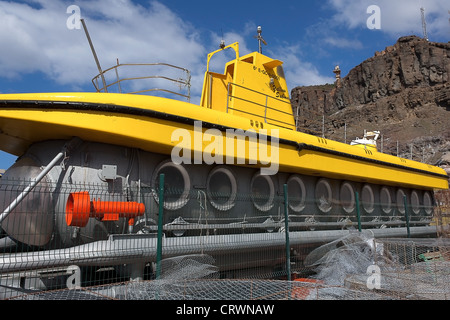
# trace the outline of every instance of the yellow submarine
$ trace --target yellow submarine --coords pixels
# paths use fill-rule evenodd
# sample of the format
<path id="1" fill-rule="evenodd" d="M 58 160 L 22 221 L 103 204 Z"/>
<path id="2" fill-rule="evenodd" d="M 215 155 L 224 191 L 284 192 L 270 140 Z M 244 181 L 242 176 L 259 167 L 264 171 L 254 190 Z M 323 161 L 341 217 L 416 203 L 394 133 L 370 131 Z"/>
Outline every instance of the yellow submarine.
<path id="1" fill-rule="evenodd" d="M 17 253 L 24 245 L 49 252 L 109 241 L 113 235 L 129 235 L 144 236 L 157 230 L 159 177 L 164 173 L 166 189 L 180 190 L 168 195 L 164 203 L 164 220 L 165 248 L 169 248 L 171 239 L 189 239 L 189 249 L 181 249 L 177 254 L 194 250 L 196 238 L 229 236 L 231 240 L 239 223 L 239 236 L 246 233 L 252 239 L 254 250 L 261 250 L 261 243 L 254 236 L 272 231 L 273 237 L 278 237 L 284 226 L 283 203 L 277 200 L 286 184 L 288 192 L 291 245 L 301 245 L 306 241 L 321 243 L 337 238 L 349 222 L 355 224 L 359 206 L 362 229 L 371 229 L 376 236 L 405 236 L 405 204 L 410 213 L 411 234 L 420 236 L 434 234 L 430 223 L 434 208 L 433 190 L 448 188 L 448 174 L 438 167 L 378 152 L 375 142 L 350 145 L 303 133 L 297 130 L 281 61 L 255 52 L 240 57 L 238 42 L 208 54 L 200 105 L 177 99 L 147 95 L 107 92 L 107 86 L 97 88 L 97 92 L 0 94 L 0 149 L 19 157 L 0 179 L 0 220 L 5 248 Z M 102 260 L 91 256 L 96 252 L 91 247 L 83 259 L 76 260 L 81 264 L 134 263 L 137 258 L 130 253 L 113 260 L 114 253 Z M 209 63 L 214 55 L 228 49 L 234 51 L 236 57 L 224 65 L 224 73 L 211 72 Z M 223 244 L 230 241 L 230 250 L 238 252 L 245 241 L 219 240 L 210 250 L 224 251 Z M 69 265 L 74 261 L 53 260 L 48 256 L 38 264 Z M 2 256 L 1 265 L 8 270 L 21 268 Z M 155 250 L 154 242 L 145 242 L 142 248 Z M 117 204 L 113 214 L 106 208 L 109 203 Z M 240 201 L 240 195 L 249 195 L 248 201 Z M 143 260 L 154 260 L 154 251 Z M 204 198 L 191 197 L 192 191 Z M 268 247 L 278 242 L 264 242 Z M 244 247 L 242 253 L 253 249 Z"/>

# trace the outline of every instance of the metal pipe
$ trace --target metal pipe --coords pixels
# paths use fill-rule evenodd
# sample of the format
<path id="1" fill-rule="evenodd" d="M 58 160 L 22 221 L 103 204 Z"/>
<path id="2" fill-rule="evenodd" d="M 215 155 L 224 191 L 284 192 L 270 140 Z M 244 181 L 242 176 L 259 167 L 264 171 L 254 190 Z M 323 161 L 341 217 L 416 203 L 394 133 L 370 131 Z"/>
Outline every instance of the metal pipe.
<path id="1" fill-rule="evenodd" d="M 69 143 L 65 144 L 63 148 L 45 168 L 41 172 L 24 190 L 17 198 L 12 201 L 10 205 L 6 208 L 0 216 L 0 224 L 17 206 L 28 194 L 28 193 L 34 189 L 34 188 L 61 159 L 81 141 L 79 138 L 73 138 Z"/>
<path id="2" fill-rule="evenodd" d="M 107 92 L 107 88 L 105 79 L 97 56 L 92 42 L 86 26 L 84 19 L 80 19 L 80 21 L 81 21 L 87 38 L 96 63 L 100 74 L 101 75 L 104 88 L 104 91 Z"/>
<path id="3" fill-rule="evenodd" d="M 288 280 L 289 281 L 291 281 L 290 262 L 290 247 L 289 234 L 289 230 L 288 213 L 289 215 L 288 208 L 288 193 L 287 184 L 283 184 L 284 192 L 285 220 L 285 240 L 286 260 L 286 269 Z"/>
<path id="4" fill-rule="evenodd" d="M 49 250 L 0 255 L 0 272 L 4 273 L 15 271 L 74 265 L 83 266 L 130 264 L 155 261 L 157 254 L 157 239 L 151 234 L 130 235 L 126 234 L 110 235 L 108 240 L 100 241 L 64 249 Z M 285 245 L 285 236 L 281 233 L 260 233 L 256 234 L 216 235 L 176 238 L 164 238 L 164 245 L 163 252 L 165 258 L 182 255 L 202 253 L 217 256 L 240 252 L 257 251 L 265 251 L 276 248 L 280 253 Z M 336 240 L 349 234 L 351 230 L 320 230 L 316 231 L 290 232 L 290 246 L 301 246 L 307 244 L 322 244 Z M 405 228 L 384 228 L 382 229 L 364 229 L 363 232 L 371 233 L 374 238 L 386 238 L 403 237 L 405 233 Z M 411 228 L 411 234 L 418 237 L 432 235 L 436 235 L 436 226 Z"/>
<path id="5" fill-rule="evenodd" d="M 115 69 L 114 67 L 116 75 L 116 76 L 119 92 L 120 93 L 122 93 L 121 85 L 120 83 L 120 79 L 118 73 L 118 67 L 120 66 L 118 58 L 117 59 L 117 65 Z"/>
<path id="6" fill-rule="evenodd" d="M 161 173 L 159 183 L 159 209 L 158 226 L 157 247 L 157 259 L 156 275 L 156 279 L 160 278 L 161 267 L 162 253 L 162 235 L 163 223 L 164 201 L 164 183 L 165 175 Z"/>

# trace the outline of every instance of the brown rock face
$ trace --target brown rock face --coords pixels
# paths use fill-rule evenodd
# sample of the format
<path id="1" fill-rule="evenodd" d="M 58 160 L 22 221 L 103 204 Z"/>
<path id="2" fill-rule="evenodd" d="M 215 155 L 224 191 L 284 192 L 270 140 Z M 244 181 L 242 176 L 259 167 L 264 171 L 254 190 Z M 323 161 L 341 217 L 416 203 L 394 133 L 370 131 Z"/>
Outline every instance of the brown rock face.
<path id="1" fill-rule="evenodd" d="M 364 130 L 381 130 L 382 138 L 378 146 L 381 151 L 429 163 L 438 164 L 446 159 L 445 154 L 450 152 L 450 43 L 440 43 L 430 42 L 415 36 L 401 37 L 393 46 L 388 47 L 354 68 L 347 75 L 331 85 L 304 87 L 297 87 L 292 90 L 291 97 L 294 112 L 298 117 L 298 130 L 312 134 L 323 135 L 327 138 L 349 143 L 351 139 L 362 136 Z"/>

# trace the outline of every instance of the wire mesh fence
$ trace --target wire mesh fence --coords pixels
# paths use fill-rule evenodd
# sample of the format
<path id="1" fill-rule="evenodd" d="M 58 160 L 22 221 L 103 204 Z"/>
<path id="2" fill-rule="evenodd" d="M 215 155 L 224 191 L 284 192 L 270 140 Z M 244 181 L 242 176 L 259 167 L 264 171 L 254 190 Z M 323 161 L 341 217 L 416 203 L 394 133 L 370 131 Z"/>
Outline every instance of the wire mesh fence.
<path id="1" fill-rule="evenodd" d="M 419 206 L 409 199 L 396 203 L 393 198 L 388 214 L 385 203 L 370 203 L 364 198 L 346 196 L 344 201 L 338 197 L 307 198 L 290 193 L 287 189 L 281 194 L 264 193 L 261 189 L 249 194 L 234 194 L 208 191 L 204 189 L 182 190 L 162 189 L 155 185 L 128 186 L 112 181 L 104 185 L 40 182 L 16 204 L 12 206 L 31 182 L 25 181 L 1 179 L 0 200 L 2 234 L 0 250 L 0 291 L 1 299 L 202 299 L 282 299 L 448 299 L 448 243 L 426 242 L 411 237 L 430 236 L 441 224 L 425 205 Z M 375 273 L 367 273 L 370 266 L 379 266 Z M 376 288 L 368 280 L 379 281 L 382 287 Z M 391 236 L 401 238 L 394 241 Z"/>
<path id="2" fill-rule="evenodd" d="M 268 279 L 220 279 L 213 257 L 206 255 L 193 255 L 164 259 L 164 273 L 159 280 L 133 281 L 65 290 L 56 290 L 18 295 L 12 299 L 41 300 L 53 299 L 150 300 L 446 300 L 450 298 L 450 276 L 448 256 L 450 242 L 441 240 L 419 239 L 394 239 L 374 240 L 361 233 L 355 233 L 336 242 L 342 242 L 340 247 L 335 247 L 319 257 L 315 274 L 308 278 L 297 278 L 292 281 Z M 316 251 L 311 258 L 318 258 Z"/>

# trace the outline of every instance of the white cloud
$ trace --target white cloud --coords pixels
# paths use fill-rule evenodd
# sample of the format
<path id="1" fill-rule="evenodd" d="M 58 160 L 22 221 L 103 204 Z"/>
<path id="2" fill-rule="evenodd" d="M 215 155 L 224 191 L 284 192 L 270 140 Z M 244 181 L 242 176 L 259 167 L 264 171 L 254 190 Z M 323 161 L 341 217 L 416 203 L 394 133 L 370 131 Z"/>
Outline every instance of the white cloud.
<path id="1" fill-rule="evenodd" d="M 333 24 L 338 25 L 345 26 L 350 29 L 361 28 L 367 28 L 367 19 L 372 15 L 367 12 L 367 8 L 372 5 L 376 5 L 380 8 L 381 26 L 380 31 L 396 37 L 405 35 L 414 34 L 422 36 L 422 25 L 420 8 L 424 6 L 427 20 L 427 28 L 430 40 L 443 37 L 447 39 L 449 34 L 448 13 L 449 8 L 448 0 L 355 0 L 328 0 L 330 7 L 337 12 L 333 17 Z"/>
<path id="2" fill-rule="evenodd" d="M 363 44 L 358 40 L 351 40 L 340 37 L 327 37 L 323 39 L 324 42 L 338 48 L 342 48 L 359 49 L 363 48 Z"/>
<path id="3" fill-rule="evenodd" d="M 90 82 L 91 78 L 98 73 L 96 65 L 83 29 L 68 29 L 66 23 L 71 15 L 66 12 L 68 6 L 74 4 L 58 0 L 54 1 L 39 0 L 29 4 L 0 1 L 0 20 L 2 24 L 0 31 L 0 42 L 3 48 L 0 58 L 0 74 L 4 77 L 14 78 L 33 72 L 40 71 L 58 83 L 65 84 L 72 84 L 76 87 Z M 90 1 L 76 1 L 80 9 L 82 18 L 84 18 L 102 67 L 106 69 L 116 63 L 118 57 L 121 63 L 152 62 L 163 62 L 177 64 L 196 71 L 199 65 L 203 65 L 205 50 L 199 40 L 195 28 L 182 20 L 160 2 L 149 2 L 148 7 L 143 7 L 128 0 Z"/>
<path id="4" fill-rule="evenodd" d="M 303 61 L 299 58 L 301 55 L 300 50 L 298 45 L 286 45 L 276 51 L 274 55 L 280 60 L 284 62 L 283 67 L 285 74 L 288 87 L 290 91 L 297 86 L 319 85 L 329 83 L 334 83 L 335 78 L 321 75 L 317 68 L 309 62 Z"/>
<path id="5" fill-rule="evenodd" d="M 205 43 L 195 26 L 181 18 L 162 3 L 155 1 L 150 1 L 143 6 L 128 0 L 91 1 L 87 0 L 74 1 L 52 0 L 31 0 L 24 3 L 0 1 L 0 20 L 2 24 L 0 31 L 0 42 L 3 48 L 0 58 L 0 76 L 8 78 L 24 77 L 33 72 L 42 72 L 45 76 L 59 84 L 71 85 L 76 90 L 90 84 L 91 79 L 98 71 L 83 29 L 67 29 L 67 20 L 71 18 L 71 13 L 67 13 L 67 8 L 71 5 L 77 5 L 85 21 L 103 70 L 115 65 L 118 58 L 121 63 L 164 62 L 187 68 L 191 71 L 192 102 L 197 103 L 201 92 L 207 53 L 218 48 L 221 38 L 228 44 L 239 42 L 241 56 L 252 51 L 247 44 L 255 39 L 257 25 L 249 21 L 240 28 L 219 35 L 214 33 L 209 34 L 213 47 Z M 284 66 L 289 86 L 320 84 L 333 81 L 331 77 L 322 76 L 314 66 L 300 59 L 298 47 L 283 44 L 278 50 L 273 42 L 267 46 L 263 46 L 263 53 L 277 52 L 272 56 L 285 62 Z M 223 67 L 230 55 L 219 57 L 212 62 L 219 72 L 223 72 Z M 337 45 L 351 46 L 359 43 L 348 40 Z M 257 47 L 252 42 L 252 48 Z"/>

